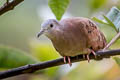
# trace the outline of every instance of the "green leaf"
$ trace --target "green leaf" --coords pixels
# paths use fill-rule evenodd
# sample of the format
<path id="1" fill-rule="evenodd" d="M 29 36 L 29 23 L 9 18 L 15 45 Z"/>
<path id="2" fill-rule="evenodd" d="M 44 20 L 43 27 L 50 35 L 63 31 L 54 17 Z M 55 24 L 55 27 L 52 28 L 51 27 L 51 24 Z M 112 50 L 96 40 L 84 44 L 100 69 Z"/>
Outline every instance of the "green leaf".
<path id="1" fill-rule="evenodd" d="M 114 28 L 117 33 L 118 31 L 118 30 L 112 21 L 108 19 L 105 15 L 103 15 L 104 19 L 108 22 L 110 26 Z"/>
<path id="2" fill-rule="evenodd" d="M 118 65 L 120 66 L 120 58 L 116 57 L 114 57 L 115 60 Z"/>
<path id="3" fill-rule="evenodd" d="M 48 4 L 52 11 L 56 17 L 57 21 L 58 19 L 59 21 L 65 12 L 70 2 L 70 0 L 49 0 Z"/>
<path id="4" fill-rule="evenodd" d="M 102 24 L 109 25 L 108 23 L 104 22 L 104 21 L 99 19 L 95 17 L 94 17 L 91 19 L 97 22 Z"/>
<path id="5" fill-rule="evenodd" d="M 119 24 L 120 20 L 120 10 L 115 6 L 113 6 L 107 14 L 106 16 L 112 23 L 113 21 L 113 23 L 116 27 L 118 30 L 120 26 L 119 27 L 120 23 Z"/>
<path id="6" fill-rule="evenodd" d="M 116 24 L 116 19 L 120 16 L 119 12 L 120 14 L 120 10 L 116 7 L 114 5 L 106 15 L 106 17 L 114 23 L 114 20 Z"/>
<path id="7" fill-rule="evenodd" d="M 21 66 L 28 64 L 30 64 L 38 62 L 38 61 L 29 55 L 26 55 L 28 54 L 24 52 L 16 49 L 14 48 L 4 46 L 0 45 L 0 68 L 8 68 L 6 69 L 11 68 L 13 68 Z"/>

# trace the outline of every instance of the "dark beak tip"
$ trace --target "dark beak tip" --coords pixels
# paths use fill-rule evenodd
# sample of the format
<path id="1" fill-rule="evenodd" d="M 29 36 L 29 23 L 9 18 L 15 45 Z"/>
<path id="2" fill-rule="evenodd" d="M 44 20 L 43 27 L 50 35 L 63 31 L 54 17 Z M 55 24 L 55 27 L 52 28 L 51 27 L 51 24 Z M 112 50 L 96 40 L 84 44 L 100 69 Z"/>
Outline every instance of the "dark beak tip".
<path id="1" fill-rule="evenodd" d="M 44 32 L 44 30 L 40 30 L 40 31 L 36 36 L 38 39 Z"/>
<path id="2" fill-rule="evenodd" d="M 38 39 L 40 36 L 39 32 L 36 36 Z"/>

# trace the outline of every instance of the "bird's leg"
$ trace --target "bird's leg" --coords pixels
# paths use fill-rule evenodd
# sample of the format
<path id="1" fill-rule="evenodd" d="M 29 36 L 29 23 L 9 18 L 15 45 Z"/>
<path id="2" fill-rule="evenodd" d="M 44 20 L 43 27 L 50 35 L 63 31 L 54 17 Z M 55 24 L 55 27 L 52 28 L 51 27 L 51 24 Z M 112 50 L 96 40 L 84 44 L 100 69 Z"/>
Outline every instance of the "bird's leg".
<path id="1" fill-rule="evenodd" d="M 64 56 L 64 62 L 66 65 L 66 56 Z"/>
<path id="2" fill-rule="evenodd" d="M 85 55 L 87 56 L 88 64 L 90 61 L 89 54 Z"/>
<path id="3" fill-rule="evenodd" d="M 96 54 L 92 49 L 91 52 L 95 57 L 96 59 Z"/>
<path id="4" fill-rule="evenodd" d="M 70 66 L 71 68 L 72 65 L 71 60 L 69 56 L 68 57 L 67 55 L 68 63 Z M 64 56 L 64 62 L 66 65 L 66 56 Z"/>
<path id="5" fill-rule="evenodd" d="M 89 63 L 90 61 L 89 54 L 91 54 L 92 53 L 95 57 L 96 59 L 96 54 L 92 49 L 88 49 L 87 59 Z"/>
<path id="6" fill-rule="evenodd" d="M 67 56 L 68 60 L 68 64 L 69 64 L 71 68 L 72 64 L 69 56 Z"/>

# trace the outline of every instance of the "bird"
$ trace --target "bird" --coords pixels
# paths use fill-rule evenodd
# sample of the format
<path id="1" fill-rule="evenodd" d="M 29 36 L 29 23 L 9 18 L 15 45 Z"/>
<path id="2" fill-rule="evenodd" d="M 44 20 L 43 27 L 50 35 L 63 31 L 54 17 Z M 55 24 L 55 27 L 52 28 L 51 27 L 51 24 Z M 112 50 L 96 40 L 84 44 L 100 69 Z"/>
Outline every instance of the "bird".
<path id="1" fill-rule="evenodd" d="M 71 67 L 72 65 L 70 57 L 72 57 L 77 56 L 82 54 L 84 57 L 85 59 L 85 54 L 89 63 L 90 58 L 89 60 L 89 54 L 93 53 L 96 57 L 96 53 L 94 52 L 101 50 L 105 47 L 107 43 L 106 44 L 106 39 L 104 35 L 100 30 L 98 27 L 91 19 L 82 17 L 72 17 L 70 18 L 66 18 L 59 21 L 55 19 L 49 19 L 44 22 L 41 25 L 41 27 L 40 31 L 37 35 L 38 38 L 43 34 L 49 38 L 53 44 L 54 47 L 59 54 L 64 57 L 63 60 L 65 64 L 66 62 L 66 57 L 68 61 L 68 63 Z"/>

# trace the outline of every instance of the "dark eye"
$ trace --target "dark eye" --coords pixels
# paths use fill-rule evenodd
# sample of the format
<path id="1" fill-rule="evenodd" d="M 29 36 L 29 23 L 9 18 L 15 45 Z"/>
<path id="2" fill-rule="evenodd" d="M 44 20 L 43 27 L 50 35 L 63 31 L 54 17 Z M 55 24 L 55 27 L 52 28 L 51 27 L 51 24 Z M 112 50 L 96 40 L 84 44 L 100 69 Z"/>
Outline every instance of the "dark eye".
<path id="1" fill-rule="evenodd" d="M 50 24 L 51 29 L 53 26 L 53 24 Z"/>

